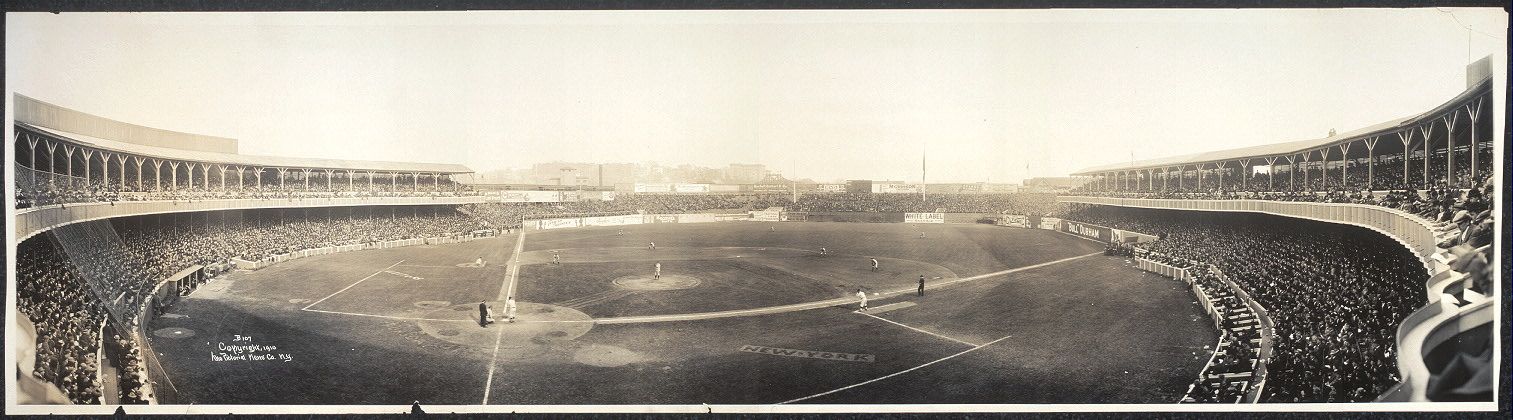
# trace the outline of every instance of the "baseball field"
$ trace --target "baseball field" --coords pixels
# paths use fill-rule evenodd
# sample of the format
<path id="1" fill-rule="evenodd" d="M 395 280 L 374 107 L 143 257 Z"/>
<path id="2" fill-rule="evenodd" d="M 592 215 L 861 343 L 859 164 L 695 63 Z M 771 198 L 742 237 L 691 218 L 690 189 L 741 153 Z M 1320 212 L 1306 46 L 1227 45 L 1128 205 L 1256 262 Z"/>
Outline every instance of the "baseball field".
<path id="1" fill-rule="evenodd" d="M 461 243 L 351 252 L 295 260 L 254 271 L 235 271 L 204 285 L 143 329 L 168 382 L 156 384 L 178 404 L 594 404 L 1161 403 L 1177 401 L 1207 360 L 1217 335 L 1183 283 L 1140 272 L 1126 258 L 1102 256 L 1102 245 L 1052 231 L 982 225 L 724 222 L 699 224 L 661 224 L 535 231 Z M 502 317 L 509 296 L 519 302 L 516 319 L 481 325 L 479 303 L 487 303 Z M 858 311 L 857 290 L 868 294 L 869 311 Z M 920 276 L 926 277 L 923 297 L 916 290 Z"/>

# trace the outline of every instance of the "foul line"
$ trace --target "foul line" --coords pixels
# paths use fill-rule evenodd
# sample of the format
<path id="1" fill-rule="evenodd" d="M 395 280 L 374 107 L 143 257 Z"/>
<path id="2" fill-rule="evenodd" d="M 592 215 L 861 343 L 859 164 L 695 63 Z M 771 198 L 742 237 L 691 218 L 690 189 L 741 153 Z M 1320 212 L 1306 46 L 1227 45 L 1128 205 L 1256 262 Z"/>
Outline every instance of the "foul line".
<path id="1" fill-rule="evenodd" d="M 305 310 L 318 304 L 329 298 L 341 293 L 353 287 L 362 282 L 386 271 L 402 263 L 405 260 L 401 260 L 383 269 L 377 271 L 359 280 L 344 288 L 333 293 L 310 304 L 300 309 Z"/>
<path id="2" fill-rule="evenodd" d="M 346 312 L 333 311 L 309 309 L 303 309 L 303 311 L 323 313 L 368 317 L 408 321 L 424 321 L 447 322 L 467 322 L 471 323 L 475 321 L 469 319 L 443 319 L 433 318 L 411 317 L 394 316 Z"/>
<path id="3" fill-rule="evenodd" d="M 883 380 L 910 372 L 972 352 L 996 343 L 1011 337 L 1010 335 L 971 348 L 924 364 L 877 378 L 809 396 L 803 397 L 781 402 L 776 404 L 787 404 L 806 400 L 838 392 Z"/>
<path id="4" fill-rule="evenodd" d="M 556 321 L 560 322 L 590 322 L 600 324 L 638 323 L 696 320 L 749 315 L 762 315 L 815 309 L 857 302 L 858 298 L 846 297 L 827 300 L 779 306 L 741 310 L 684 314 L 607 318 L 582 321 Z M 979 280 L 1052 265 L 1103 254 L 1102 250 L 1092 253 L 1016 268 L 946 281 L 927 286 L 927 289 L 934 289 L 958 283 Z M 874 300 L 916 291 L 915 286 L 891 291 L 880 292 L 874 297 L 868 297 Z"/>
<path id="5" fill-rule="evenodd" d="M 502 286 L 497 301 L 513 296 L 519 268 L 519 257 L 523 248 L 525 229 L 520 229 L 514 249 L 507 263 L 509 267 L 505 281 L 506 285 Z M 488 405 L 492 383 L 498 364 L 497 360 L 505 328 L 500 327 L 497 334 L 483 392 L 482 405 Z"/>
<path id="6" fill-rule="evenodd" d="M 907 325 L 871 314 L 862 312 L 852 312 L 854 313 L 866 316 L 916 331 L 947 340 L 948 340 L 971 346 L 978 346 L 978 344 L 964 341 L 925 330 Z"/>

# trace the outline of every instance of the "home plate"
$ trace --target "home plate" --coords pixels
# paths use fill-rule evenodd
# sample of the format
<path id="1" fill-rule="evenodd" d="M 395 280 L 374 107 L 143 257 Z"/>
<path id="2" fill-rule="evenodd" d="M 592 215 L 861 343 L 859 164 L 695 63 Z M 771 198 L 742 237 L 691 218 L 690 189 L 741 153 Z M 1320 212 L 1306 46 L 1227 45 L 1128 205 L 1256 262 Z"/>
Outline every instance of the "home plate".
<path id="1" fill-rule="evenodd" d="M 872 314 L 880 313 L 900 309 L 916 306 L 916 303 L 912 302 L 900 302 L 884 305 L 883 305 L 868 309 L 867 313 Z"/>

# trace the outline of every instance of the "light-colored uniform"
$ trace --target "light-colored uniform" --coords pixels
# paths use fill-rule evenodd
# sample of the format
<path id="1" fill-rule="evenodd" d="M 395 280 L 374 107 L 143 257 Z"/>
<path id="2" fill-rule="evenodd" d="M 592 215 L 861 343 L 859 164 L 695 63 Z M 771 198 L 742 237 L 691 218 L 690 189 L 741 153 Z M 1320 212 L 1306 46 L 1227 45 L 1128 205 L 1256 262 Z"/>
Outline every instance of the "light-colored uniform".
<path id="1" fill-rule="evenodd" d="M 859 304 L 859 310 L 864 311 L 867 309 L 867 294 L 863 291 L 858 291 L 856 294 L 860 301 Z"/>
<path id="2" fill-rule="evenodd" d="M 662 270 L 662 266 L 659 262 L 655 264 L 654 273 L 654 277 L 655 277 L 659 278 Z"/>
<path id="3" fill-rule="evenodd" d="M 512 297 L 506 300 L 505 307 L 505 317 L 509 322 L 513 322 L 516 317 L 518 307 L 516 302 Z"/>

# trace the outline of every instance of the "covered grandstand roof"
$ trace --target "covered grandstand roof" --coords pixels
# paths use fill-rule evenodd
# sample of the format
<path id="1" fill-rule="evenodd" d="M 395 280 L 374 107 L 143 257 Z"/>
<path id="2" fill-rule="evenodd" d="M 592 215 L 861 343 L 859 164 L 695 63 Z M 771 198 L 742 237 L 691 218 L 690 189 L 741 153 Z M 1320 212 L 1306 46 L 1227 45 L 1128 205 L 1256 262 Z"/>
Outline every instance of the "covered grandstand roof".
<path id="1" fill-rule="evenodd" d="M 418 163 L 289 157 L 222 153 L 167 148 L 129 143 L 62 131 L 16 121 L 17 126 L 90 147 L 120 153 L 183 161 L 262 167 L 308 168 L 321 169 L 364 171 L 409 172 L 456 174 L 475 172 L 465 166 L 457 164 Z"/>
<path id="2" fill-rule="evenodd" d="M 1415 115 L 1390 120 L 1327 137 L 1253 146 L 1130 162 L 1095 166 L 1082 169 L 1071 175 L 1091 175 L 1101 172 L 1150 169 L 1238 160 L 1250 158 L 1254 159 L 1297 154 L 1377 136 L 1395 133 L 1407 128 L 1416 127 L 1425 120 L 1437 117 L 1468 98 L 1490 92 L 1492 80 L 1490 76 L 1446 102 L 1428 111 Z"/>

